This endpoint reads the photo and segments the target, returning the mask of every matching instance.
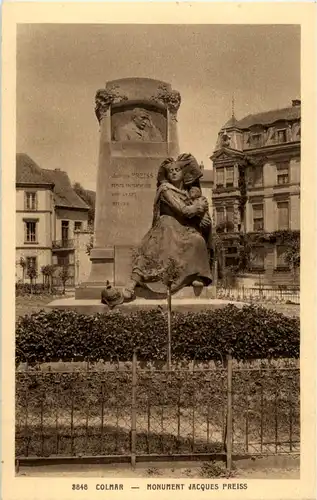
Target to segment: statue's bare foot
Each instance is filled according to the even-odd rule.
[[[136,282],[132,280],[128,284],[124,289],[122,293],[125,301],[130,301],[135,299],[135,290]]]
[[[131,300],[135,299],[135,295],[134,290],[132,291],[126,288],[125,288],[122,293],[123,293],[123,297],[125,301],[131,301]]]

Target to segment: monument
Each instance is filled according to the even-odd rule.
[[[187,287],[183,281],[173,300],[173,309],[178,310],[203,310],[207,308],[223,307],[229,302],[215,299],[213,287],[207,286],[211,281],[206,244],[203,240],[204,222],[210,225],[207,203],[192,181],[201,176],[202,172],[196,160],[190,155],[179,155],[177,123],[177,113],[181,103],[181,95],[166,82],[145,78],[127,78],[108,82],[103,90],[97,90],[95,111],[100,127],[99,157],[97,179],[94,238],[93,247],[90,254],[91,270],[88,280],[76,288],[75,297],[56,300],[47,306],[52,309],[70,309],[87,314],[106,311],[109,307],[101,302],[102,293],[110,293],[118,308],[126,311],[166,306],[166,302],[147,295],[122,303],[121,291],[126,290],[133,271],[133,253],[154,229],[153,207],[165,189],[165,180],[169,185],[170,196],[174,196],[175,206],[190,204],[182,214],[184,218],[193,217],[192,221],[183,223],[175,213],[170,218],[175,220],[167,230],[179,231],[179,246],[177,233],[171,240],[164,235],[164,248],[168,249],[169,241],[173,241],[168,251],[172,255],[178,252],[179,260],[185,264],[184,277],[190,276]],[[181,188],[177,186],[177,179],[181,170]],[[162,167],[165,171],[166,179],[161,179]],[[193,292],[195,282],[199,289],[199,293]],[[178,225],[188,229],[190,237]],[[158,210],[159,217],[167,213]],[[195,211],[190,216],[187,209]]]
[[[91,261],[91,271],[88,281],[76,289],[76,299],[98,299],[107,280],[115,286],[124,286],[130,272],[132,251],[139,243],[152,224],[153,202],[155,196],[157,172],[162,161],[168,157],[178,156],[179,150],[177,128],[177,112],[181,103],[180,94],[165,82],[143,78],[129,78],[108,82],[105,88],[96,92],[96,114],[100,127],[99,161],[97,179],[94,245],[90,255]]]

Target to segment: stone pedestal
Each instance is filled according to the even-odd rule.
[[[91,271],[88,281],[76,289],[76,299],[100,298],[100,293],[107,280],[115,286],[124,286],[130,274],[132,252],[152,225],[153,205],[156,189],[156,177],[160,163],[169,156],[177,156],[179,152],[178,143],[176,114],[180,104],[179,92],[172,91],[170,84],[156,80],[141,78],[128,78],[108,82],[105,89],[98,91],[96,95],[96,114],[100,124],[100,140],[96,198],[94,246],[91,252]],[[146,125],[143,130],[136,125],[136,115],[141,116],[147,114]]]
[[[64,298],[55,300],[44,308],[48,310],[68,310],[75,311],[80,314],[85,314],[108,313],[110,310],[108,306],[101,303],[99,299],[84,299]],[[229,303],[238,307],[243,307],[246,303],[227,300],[202,298],[189,299],[183,298],[175,298],[172,302],[173,311],[186,312],[198,312],[208,310],[213,310],[226,307]],[[151,310],[159,307],[162,310],[167,310],[167,304],[166,300],[160,299],[139,298],[129,303],[124,303],[115,307],[113,310],[114,312],[119,311],[125,314],[141,310]]]

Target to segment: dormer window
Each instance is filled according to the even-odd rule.
[[[259,133],[254,133],[256,134],[251,134],[250,139],[250,146],[256,148],[261,146],[261,134]]]
[[[287,142],[287,136],[286,129],[282,129],[277,131],[277,142],[279,143],[283,143]]]

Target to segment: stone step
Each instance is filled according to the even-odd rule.
[[[191,286],[189,287],[185,287],[179,291],[172,295],[176,298],[188,299],[207,298],[211,299],[216,298],[216,287],[212,285],[211,286],[195,289]],[[102,290],[107,286],[103,283],[93,284],[88,284],[80,285],[75,289],[75,298],[79,300],[88,299],[86,300],[100,299]],[[148,299],[162,299],[166,298],[163,295],[153,292],[148,289],[140,287],[137,287],[135,291],[137,297]],[[124,287],[118,286],[117,289],[123,289]]]
[[[204,298],[195,297],[194,299],[188,298],[176,298],[172,297],[172,308],[174,311],[187,312],[195,312],[222,308],[230,304],[234,305],[238,307],[243,307],[244,303],[227,300]],[[109,307],[101,303],[100,300],[92,299],[86,299],[62,298],[53,301],[46,306],[47,310],[57,309],[58,310],[70,310],[75,311],[81,314],[85,314],[106,313],[110,311]],[[167,301],[163,299],[147,299],[138,297],[133,301],[116,306],[112,311],[120,311],[124,313],[128,313],[140,310],[149,310],[159,308],[162,310],[166,310],[167,306]]]

